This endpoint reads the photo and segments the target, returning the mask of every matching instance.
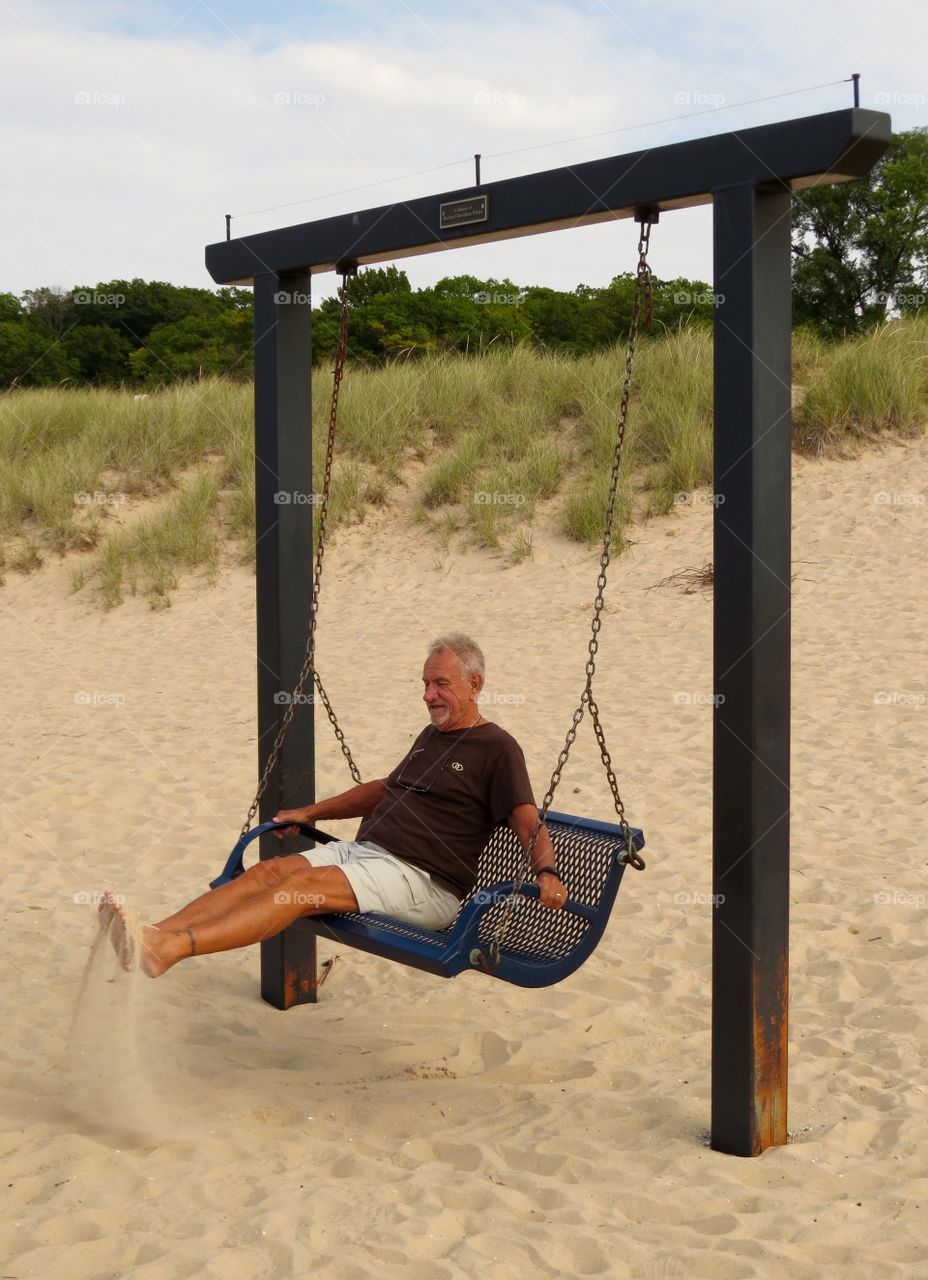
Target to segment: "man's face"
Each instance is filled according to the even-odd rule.
[[[427,660],[423,669],[424,699],[429,711],[432,725],[444,732],[469,727],[477,718],[476,699],[482,684],[481,677],[475,673],[465,679],[459,657],[451,650],[441,650]]]

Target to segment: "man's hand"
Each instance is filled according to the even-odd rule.
[[[296,808],[281,810],[274,817],[273,822],[293,822],[294,824],[311,823],[310,814],[313,806],[305,806]],[[299,834],[298,825],[293,825],[276,830],[272,833],[279,839],[292,835]]]
[[[539,899],[542,905],[550,909],[559,910],[563,908],[567,898],[567,889],[557,875],[546,872],[537,875],[536,881],[539,888]]]

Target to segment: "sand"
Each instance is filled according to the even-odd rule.
[[[652,584],[711,558],[711,507],[702,501],[642,526],[614,573],[601,647],[599,700],[631,820],[648,833],[648,871],[628,874],[603,943],[585,967],[560,986],[533,993],[470,974],[448,983],[343,948],[316,1005],[281,1014],[259,1001],[255,950],[191,959],[157,981],[122,973],[96,925],[95,894],[114,888],[141,918],[156,919],[203,890],[232,844],[255,784],[253,576],[230,569],[213,588],[188,581],[162,614],[133,599],[107,616],[67,589],[68,567],[53,565],[0,589],[6,653],[3,675],[3,994],[0,1276],[147,1280],[484,1276],[887,1280],[928,1275],[926,991],[926,531],[928,440],[841,462],[795,461],[795,561],[790,1145],[747,1161],[708,1149],[709,1106],[711,599]],[[487,714],[520,737],[539,793],[544,789],[580,689],[597,554],[539,532],[533,559],[510,569],[487,554],[455,549],[445,557],[395,510],[342,534],[332,546],[320,631],[320,667],[366,777],[389,769],[423,722],[418,681],[424,645],[438,631],[465,626],[483,641],[489,665]],[[563,809],[609,817],[608,790],[586,725],[558,800]],[[335,743],[320,730],[320,792],[343,789],[350,782]]]

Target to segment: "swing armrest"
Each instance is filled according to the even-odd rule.
[[[269,821],[257,825],[240,838],[232,850],[220,875],[210,882],[210,888],[214,889],[232,881],[244,872],[243,858],[246,847],[253,841],[268,831],[289,827],[298,826],[301,835],[318,843],[323,844],[335,841],[340,837],[322,831],[309,824]]]
[[[479,940],[479,927],[482,916],[491,908],[505,902],[513,892],[515,881],[504,881],[478,890],[462,909],[454,928],[455,939],[460,944],[477,947]],[[560,910],[579,916],[589,923],[594,923],[597,912],[592,908],[569,897]],[[538,900],[541,893],[537,884],[527,882],[520,885],[519,894],[530,899]]]

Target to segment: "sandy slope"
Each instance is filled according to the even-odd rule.
[[[157,983],[118,974],[107,948],[94,950],[94,890],[115,887],[142,916],[155,916],[201,890],[224,858],[254,787],[253,578],[238,570],[209,590],[188,583],[165,614],[133,601],[107,616],[67,592],[63,569],[10,580],[0,593],[7,656],[3,671],[4,1031],[0,1057],[4,1207],[0,1236],[3,1276],[176,1278],[573,1276],[887,1280],[928,1274],[925,1035],[926,779],[925,555],[928,505],[898,495],[928,493],[928,440],[841,463],[795,463],[795,583],[794,838],[790,1146],[744,1162],[708,1150],[709,907],[710,600],[651,585],[710,556],[711,508],[703,503],[645,526],[613,578],[599,694],[632,820],[649,834],[649,870],[627,878],[605,942],[584,969],[560,986],[535,994],[467,974],[450,984],[352,952],[341,953],[318,1006],[281,1014],[258,1001],[255,952],[194,959]],[[552,536],[538,536],[534,560],[508,570],[483,554],[455,552],[440,570],[420,533],[388,514],[343,535],[332,550],[319,661],[366,775],[387,770],[422,722],[418,683],[423,643],[447,627],[472,628],[488,651],[490,714],[521,738],[539,791],[546,782],[580,686],[596,556]],[[584,730],[560,807],[608,816],[607,788]],[[322,736],[321,789],[348,785],[339,752]],[[80,1015],[70,1053],[66,1031],[77,1007]]]

